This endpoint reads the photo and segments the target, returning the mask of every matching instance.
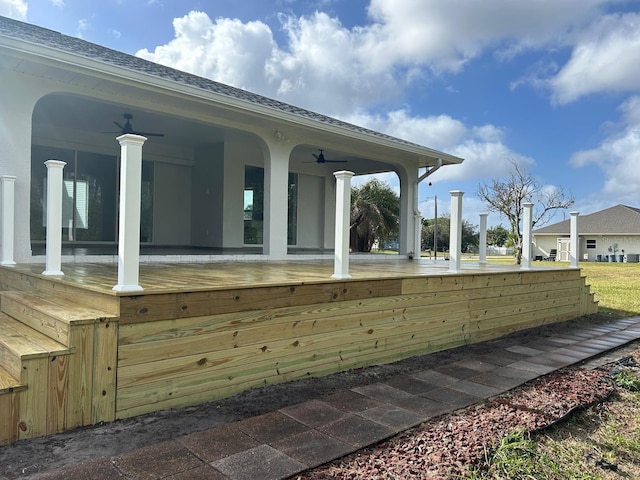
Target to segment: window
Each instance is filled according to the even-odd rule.
[[[65,242],[117,242],[119,159],[115,156],[34,145],[32,149],[31,174],[31,239],[35,241],[44,241],[46,237],[46,201],[47,169],[44,162],[50,158],[65,161],[63,187],[63,238]],[[144,243],[152,243],[153,219],[153,193],[154,171],[152,162],[142,161],[141,209],[141,226],[140,241]]]
[[[595,249],[596,247],[596,240],[594,239],[587,239],[586,242],[586,248],[589,249]]]
[[[244,207],[244,244],[249,245],[259,245],[263,243],[263,216],[264,194],[264,169],[261,167],[245,166]],[[298,175],[294,173],[289,173],[288,178],[288,226],[287,237],[288,245],[295,245],[297,242],[297,213],[298,191]]]

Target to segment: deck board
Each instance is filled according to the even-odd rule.
[[[298,260],[294,259],[285,261],[224,261],[212,262],[140,264],[139,283],[145,294],[149,294],[225,290],[231,287],[242,288],[329,283],[338,283],[342,280],[331,278],[334,266],[331,260]],[[450,274],[448,261],[411,260],[391,255],[376,255],[361,259],[355,259],[350,262],[350,274],[353,280],[395,279],[415,277],[418,282],[424,281],[423,277],[440,277],[431,281],[436,285],[447,281],[442,279]],[[113,264],[93,263],[62,264],[63,276],[46,278],[57,283],[114,296],[127,296],[131,293],[112,291],[113,286],[117,283],[117,266]],[[463,263],[461,273],[469,275],[518,271],[519,267],[514,265]],[[40,264],[21,264],[5,268],[39,278],[45,266]],[[566,267],[532,267],[528,272],[556,270],[563,271]]]

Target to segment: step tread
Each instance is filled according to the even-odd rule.
[[[0,394],[4,394],[18,391],[27,389],[26,385],[21,384],[17,379],[1,366],[0,367]]]
[[[13,291],[2,292],[2,297],[9,299],[24,306],[43,313],[65,323],[93,323],[101,319],[111,319],[116,317],[111,313],[101,310],[83,306],[61,297],[52,298],[49,296],[39,295],[31,292]]]
[[[71,352],[69,348],[32,328],[9,316],[0,312],[0,342],[3,346],[14,354],[24,359],[67,354]]]

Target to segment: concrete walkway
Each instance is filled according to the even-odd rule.
[[[552,371],[587,360],[640,338],[640,316],[596,324],[555,326],[551,335],[516,335],[458,349],[445,363],[433,362],[422,370],[347,389],[261,415],[182,436],[120,455],[92,460],[28,478],[77,480],[98,479],[211,479],[256,480],[283,479],[305,470],[325,463],[387,438],[436,416],[478,403]]]

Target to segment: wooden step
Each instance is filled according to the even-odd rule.
[[[14,291],[0,292],[1,300],[0,310],[5,313],[47,336],[65,345],[69,346],[70,327],[74,325],[91,324],[115,318],[111,313],[77,304],[62,297],[55,297],[30,292]]]
[[[70,349],[64,345],[39,332],[19,321],[5,314],[0,313],[0,365],[12,376],[16,379],[22,379],[22,366],[24,361],[32,359],[41,358],[52,357],[71,353]]]
[[[0,365],[0,395],[24,390],[27,388],[26,385],[21,384],[19,380],[18,380],[4,368]]]

